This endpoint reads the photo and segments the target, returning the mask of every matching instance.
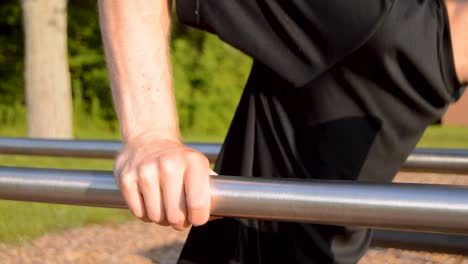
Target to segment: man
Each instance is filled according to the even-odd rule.
[[[261,0],[256,1],[178,0],[177,10],[181,20],[190,25],[212,32],[254,58],[254,65],[215,169],[219,174],[266,177],[286,177],[376,181],[390,181],[415,145],[426,127],[440,117],[449,103],[468,79],[468,34],[464,27],[468,22],[468,1],[416,0],[357,0],[353,1]],[[115,178],[130,209],[139,219],[173,227],[178,230],[194,225],[178,263],[356,263],[364,252],[371,237],[369,229],[269,221],[222,219],[208,222],[210,206],[209,175],[213,173],[205,156],[182,144],[178,127],[168,57],[168,39],[170,24],[170,3],[162,0],[101,0],[99,4],[102,29],[115,105],[121,125],[124,147],[116,162]]]

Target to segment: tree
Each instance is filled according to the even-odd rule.
[[[68,67],[67,40],[67,0],[21,0],[25,40],[24,38],[25,47],[25,89],[28,124],[28,133],[30,137],[53,138],[71,138],[73,134],[72,123],[72,104],[70,82],[70,75]]]

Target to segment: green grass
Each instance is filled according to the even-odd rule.
[[[0,221],[0,242],[10,244],[15,244],[28,241],[46,233],[59,231],[69,228],[82,226],[90,224],[115,223],[122,223],[131,219],[131,215],[127,210],[98,208],[74,206],[45,204],[37,203],[9,201],[0,201],[0,210],[1,214]]]
[[[59,231],[69,228],[83,226],[90,224],[113,223],[122,223],[134,217],[126,210],[46,204],[8,201],[0,201],[0,242],[12,244],[28,241],[46,233]],[[55,168],[111,170],[114,162],[110,160],[68,158],[35,157],[12,155],[0,155],[0,166],[18,166]],[[435,147],[468,148],[468,127],[449,127],[431,126],[426,132],[418,147]],[[112,127],[102,122],[87,122],[78,126],[75,133],[77,138],[86,139],[119,139],[119,134]],[[26,136],[26,127],[22,125],[11,125],[9,126],[0,126],[0,136],[21,137]],[[187,141],[198,142],[220,142],[222,137],[203,136],[185,133],[183,138]]]
[[[468,148],[468,127],[442,126],[435,125],[428,128],[425,133],[423,137],[420,141],[417,147],[445,148]]]
[[[82,226],[90,224],[113,223],[121,223],[133,218],[127,210],[60,205],[10,201],[0,201],[0,242],[10,244],[14,244],[30,240],[46,233],[59,231],[69,228]],[[114,162],[110,160],[94,159],[64,158],[42,157],[35,157],[15,155],[0,155],[0,166],[19,166],[45,168],[84,169],[111,170]],[[90,122],[78,127],[75,132],[77,138],[86,139],[96,138],[99,139],[115,139],[119,138],[119,134],[103,123],[95,122]],[[0,126],[0,136],[5,137],[22,137],[26,136],[26,126],[23,124],[5,125]]]

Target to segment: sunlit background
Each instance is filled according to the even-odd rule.
[[[68,0],[68,6],[58,10],[56,5],[66,6],[66,1],[43,0],[35,1],[24,1],[2,0],[0,4],[0,137],[28,137],[28,123],[25,91],[28,78],[33,75],[25,74],[26,61],[29,55],[31,71],[57,66],[53,59],[62,60],[62,70],[71,74],[63,86],[71,90],[72,98],[68,103],[72,110],[71,118],[72,132],[68,137],[80,139],[119,139],[119,131],[112,103],[103,53],[95,0]],[[229,125],[251,65],[251,59],[221,42],[217,37],[184,27],[174,20],[171,43],[171,52],[173,72],[180,125],[184,140],[202,142],[221,142]],[[0,246],[9,247],[22,245],[47,233],[94,224],[106,226],[127,223],[133,219],[127,211],[119,210],[6,201],[0,201]],[[419,147],[435,147],[468,148],[468,113],[455,109],[439,123],[429,128],[420,143]],[[18,166],[87,169],[111,170],[114,162],[103,160],[64,158],[31,157],[8,155],[0,155],[0,166]],[[33,41],[40,41],[41,32],[35,32],[40,24],[37,19],[47,11],[34,12],[34,8],[41,10],[49,10],[65,17],[66,23],[62,25],[64,30],[57,30],[53,32],[67,39],[64,56],[57,56],[57,48],[52,45],[42,45]],[[42,105],[55,105],[44,91],[37,97],[31,99]],[[35,89],[55,80],[41,75],[29,89]],[[64,122],[47,119],[42,120],[51,128],[62,126]],[[418,178],[414,181],[430,182],[432,176]],[[36,56],[42,56],[51,60],[32,60]],[[466,95],[459,105],[468,105]],[[26,52],[26,42],[33,48]],[[28,12],[21,12],[29,7]],[[42,5],[37,7],[25,5]]]

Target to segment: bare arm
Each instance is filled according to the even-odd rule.
[[[179,135],[177,119],[172,91],[172,87],[168,54],[168,38],[170,25],[169,8],[169,2],[162,0],[147,1],[143,0],[131,1],[99,1],[101,24],[111,82],[114,101],[117,113],[121,122],[122,133],[124,140],[129,140],[147,131],[154,131],[162,136],[178,139]]]
[[[209,162],[203,155],[181,144],[172,85],[169,58],[168,38],[170,27],[170,0],[99,0],[101,26],[115,107],[120,123],[124,144],[124,149],[117,159],[114,171],[116,180],[131,211],[142,220],[172,225],[177,230],[192,224],[197,225],[203,224],[208,220],[210,203],[209,186]]]

